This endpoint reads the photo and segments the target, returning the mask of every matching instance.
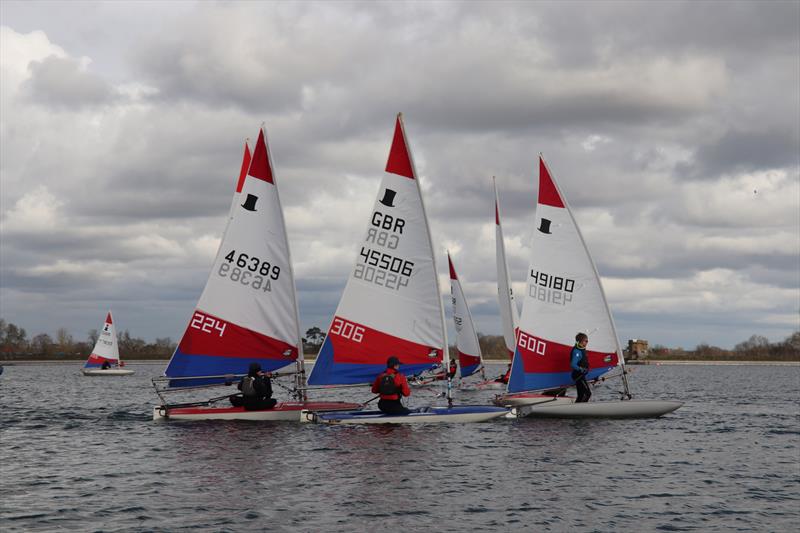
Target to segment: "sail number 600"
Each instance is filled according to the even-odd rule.
[[[521,331],[520,330],[519,335],[518,346],[536,354],[540,355],[544,355],[546,347],[546,343],[545,342],[527,334]]]

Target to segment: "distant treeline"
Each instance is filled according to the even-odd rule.
[[[98,338],[98,330],[93,329],[88,332],[86,340],[77,341],[63,328],[58,328],[55,339],[43,332],[28,340],[26,330],[0,318],[0,360],[17,360],[32,359],[55,360],[84,359],[89,356]],[[693,360],[800,361],[800,331],[796,331],[783,341],[771,344],[766,337],[754,335],[729,350],[705,344],[698,345],[694,350],[672,349],[659,345],[652,346],[646,358],[661,360]],[[118,334],[120,355],[123,360],[169,359],[176,348],[176,343],[169,338],[157,338],[152,344],[132,336],[125,330]],[[484,358],[505,361],[509,361],[503,337],[499,335],[477,335]],[[311,356],[316,355],[323,344],[326,334],[317,326],[307,329],[303,338],[304,354]],[[456,350],[452,345],[449,352],[454,356]]]

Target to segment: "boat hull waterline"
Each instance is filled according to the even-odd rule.
[[[379,411],[365,411],[325,413],[305,410],[301,422],[309,422],[339,425],[346,424],[415,424],[438,423],[463,423],[482,422],[505,416],[509,411],[504,408],[485,406],[456,406],[452,407],[431,407],[414,410],[406,415],[389,415]]]
[[[538,393],[518,393],[514,394],[499,395],[493,400],[493,404],[504,407],[520,407],[540,404],[559,405],[568,405],[574,403],[576,397],[566,396],[558,396],[546,395]]]
[[[279,402],[274,408],[266,410],[246,410],[242,407],[181,407],[169,408],[162,406],[156,406],[153,410],[153,420],[236,420],[259,421],[289,421],[300,422],[302,411],[312,409],[319,412],[336,411],[351,411],[359,408],[361,404],[346,402]]]
[[[117,368],[111,368],[109,369],[82,369],[82,373],[86,376],[125,376],[134,374],[136,372],[133,370]]]
[[[624,400],[620,401],[605,401],[578,403],[541,403],[514,408],[518,417],[549,418],[581,418],[618,419],[655,418],[674,411],[682,406],[683,402],[656,400]]]

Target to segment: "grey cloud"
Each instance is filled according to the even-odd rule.
[[[725,174],[786,168],[800,166],[800,138],[797,127],[793,129],[779,128],[768,130],[755,129],[747,130],[736,129],[728,131],[718,139],[701,144],[696,150],[692,163],[681,163],[676,166],[675,175],[681,179],[716,179]]]
[[[40,61],[32,62],[29,66],[31,76],[22,86],[23,96],[37,103],[56,108],[67,109],[80,109],[86,107],[111,103],[117,96],[114,89],[102,78],[89,72],[81,70],[79,63],[75,59],[50,56]]]

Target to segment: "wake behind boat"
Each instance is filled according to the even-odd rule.
[[[569,206],[541,156],[539,158],[539,194],[524,301],[507,393],[494,399],[497,405],[513,407],[520,416],[538,416],[574,418],[607,418],[658,417],[683,405],[677,402],[631,400],[623,354],[598,272]],[[574,403],[570,399],[550,392],[574,386],[570,363],[572,340],[581,331],[589,334],[592,348],[585,350],[589,368],[587,380],[596,382],[613,369],[618,369],[624,390],[620,392],[621,401],[613,402]],[[541,395],[551,395],[553,402],[543,402]]]
[[[403,362],[399,371],[408,376],[425,372],[435,365],[449,369],[446,330],[431,236],[420,187],[406,139],[401,116],[397,116],[393,140],[384,174],[360,250],[316,362],[308,380],[310,385],[336,385],[371,384],[385,369],[391,356]],[[406,414],[388,415],[384,413],[312,413],[307,416],[308,421],[333,424],[369,424],[433,422],[471,422],[503,416],[508,411],[490,406],[447,406]],[[451,404],[451,383],[449,378],[444,381],[448,403]]]
[[[264,132],[261,128],[252,157],[246,144],[242,166],[237,185],[227,223],[209,278],[183,336],[162,377],[153,379],[153,384],[162,403],[153,410],[153,420],[299,420],[302,409],[358,409],[362,404],[350,402],[313,402],[308,400],[305,387],[305,374],[296,290],[283,212]],[[288,377],[294,381],[290,390],[294,401],[278,403],[268,408],[249,410],[232,404],[241,395],[228,393],[206,400],[168,403],[165,397],[167,393],[193,391],[219,386],[229,386],[253,369],[270,373],[286,367],[295,369],[273,376],[278,380]],[[248,404],[257,407],[269,402]]]
[[[117,336],[111,312],[109,309],[105,322],[94,347],[81,372],[86,376],[98,377],[99,376],[125,376],[134,374],[135,371],[123,368],[124,364],[120,359]]]

